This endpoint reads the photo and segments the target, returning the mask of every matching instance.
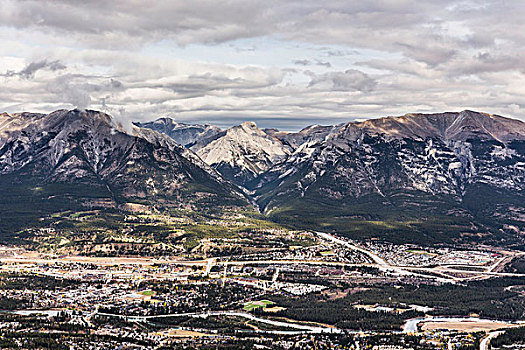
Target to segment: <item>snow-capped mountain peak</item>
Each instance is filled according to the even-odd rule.
[[[240,125],[229,128],[225,132],[215,139],[201,141],[191,147],[202,159],[206,163],[215,167],[224,175],[228,178],[236,180],[236,182],[241,184],[246,181],[250,180],[268,169],[274,164],[282,159],[291,152],[289,148],[283,145],[281,141],[259,129],[254,122],[245,122]]]

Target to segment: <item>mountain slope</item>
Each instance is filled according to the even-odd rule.
[[[85,207],[119,207],[128,202],[141,203],[159,207],[194,208],[233,204],[248,204],[236,189],[190,151],[175,143],[171,138],[150,130],[135,128],[128,134],[106,114],[94,111],[60,110],[47,115],[23,113],[10,115],[0,114],[0,189],[4,194],[0,204],[4,214],[0,228],[3,231],[16,226],[13,222],[7,222],[6,217],[21,218],[21,221],[61,210]]]
[[[303,143],[286,159],[248,184],[261,208],[278,220],[287,223],[295,223],[371,236],[396,236],[407,240],[414,239],[414,235],[428,235],[428,240],[458,239],[463,236],[496,235],[506,230],[511,234],[525,230],[525,128],[522,122],[497,116],[469,111],[427,115],[416,114],[378,119],[336,126],[322,139]]]

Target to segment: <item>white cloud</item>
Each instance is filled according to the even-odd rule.
[[[262,126],[280,125],[290,128],[299,128],[310,121],[330,123],[358,117],[372,117],[410,112],[473,109],[525,118],[525,76],[523,54],[525,47],[525,3],[492,1],[414,0],[330,1],[294,0],[158,1],[152,3],[133,1],[0,0],[0,81],[0,109],[11,111],[29,110],[44,111],[59,107],[79,107],[102,108],[117,113],[123,109],[127,118],[151,119],[163,113],[188,120],[206,120],[225,125],[247,119],[257,119]],[[180,54],[186,51],[199,53],[192,57]]]

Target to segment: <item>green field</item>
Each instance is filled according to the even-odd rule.
[[[247,311],[249,311],[260,308],[265,308],[270,305],[272,305],[275,303],[274,302],[267,300],[263,300],[259,301],[254,301],[246,302],[244,305],[243,309]]]

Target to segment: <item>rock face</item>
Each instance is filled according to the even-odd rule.
[[[352,123],[356,127],[370,133],[379,134],[397,138],[405,138],[424,139],[429,138],[440,139],[450,141],[466,141],[471,139],[486,140],[495,140],[500,142],[504,142],[514,140],[524,140],[525,136],[525,123],[520,121],[489,114],[476,112],[466,110],[459,113],[421,114],[409,114],[399,117],[392,117],[369,120],[359,123]]]
[[[226,181],[214,170],[200,160],[194,153],[179,145],[170,138],[160,133],[145,129],[134,128],[127,132],[108,115],[97,111],[60,110],[47,115],[26,113],[0,115],[0,186],[4,193],[13,193],[13,198],[4,197],[4,205],[9,206],[8,200],[26,200],[28,195],[31,201],[24,203],[29,208],[49,198],[63,198],[56,203],[63,206],[104,202],[106,206],[117,206],[128,201],[138,201],[168,206],[196,205],[205,197],[208,204],[218,197],[223,203],[239,201],[247,203],[235,187]]]

